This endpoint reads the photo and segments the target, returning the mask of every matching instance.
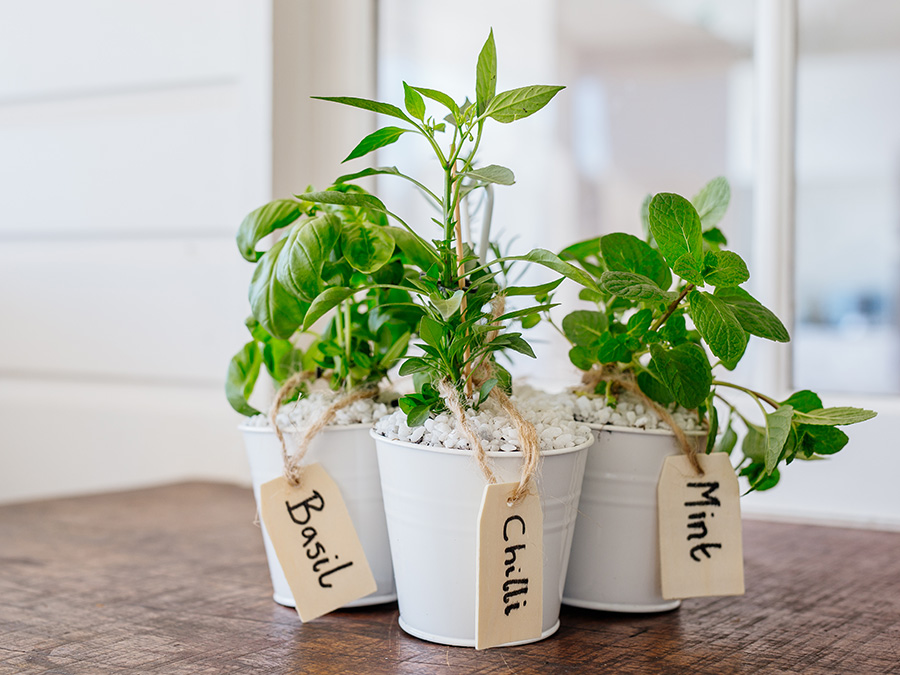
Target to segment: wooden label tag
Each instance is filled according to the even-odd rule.
[[[260,509],[262,518],[296,603],[296,609],[302,621],[309,621],[374,592],[376,583],[338,487],[319,463],[304,466],[301,486],[293,486],[282,476],[260,486]]]
[[[541,637],[542,628],[543,549],[542,544],[543,517],[539,495],[530,493],[517,503],[510,505],[508,500],[519,483],[486,485],[480,510],[476,554],[476,649],[483,649],[508,643]]]
[[[740,595],[744,593],[743,561],[738,480],[726,453],[698,454],[705,475],[698,477],[685,455],[666,457],[658,485],[658,497],[662,594],[665,599],[713,596]]]

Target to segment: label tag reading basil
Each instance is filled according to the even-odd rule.
[[[304,467],[300,486],[293,486],[282,476],[260,486],[260,510],[262,518],[296,603],[296,609],[302,621],[309,621],[374,592],[376,584],[339,489],[321,465],[316,463]]]
[[[685,455],[666,457],[658,485],[658,497],[662,594],[665,599],[713,596],[740,595],[744,593],[743,561],[738,480],[726,453],[697,456],[705,475],[698,477]]]
[[[537,638],[542,634],[543,535],[543,517],[539,495],[530,493],[511,506],[507,501],[519,483],[486,485],[480,509],[476,555],[476,649],[483,649],[508,643]]]

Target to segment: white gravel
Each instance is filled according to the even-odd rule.
[[[591,424],[646,429],[669,429],[668,425],[659,418],[655,411],[634,395],[627,392],[619,394],[615,408],[608,406],[605,396],[589,396],[569,391],[558,394],[561,404],[567,407],[575,420]],[[685,431],[700,430],[696,414],[672,403],[667,409],[677,424]]]
[[[282,407],[277,417],[278,426],[283,430],[302,428],[315,421],[340,394],[329,391],[314,391],[307,396]],[[350,405],[337,411],[329,426],[338,426],[356,424],[372,424],[378,419],[394,411],[395,407],[374,398],[357,400]],[[247,419],[246,425],[256,427],[268,427],[270,423],[266,415],[258,415]]]
[[[540,439],[541,451],[578,446],[592,440],[592,433],[589,427],[574,420],[571,413],[559,399],[533,389],[518,392],[510,398],[521,414],[534,425]],[[468,439],[453,416],[448,411],[426,420],[423,425],[411,428],[406,425],[406,414],[399,410],[375,422],[375,431],[387,438],[430,446],[463,449],[470,449]],[[482,447],[487,451],[515,451],[520,449],[518,433],[509,416],[492,400],[487,400],[478,411],[466,410],[468,422],[482,440]]]

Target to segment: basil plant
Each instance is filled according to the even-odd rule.
[[[340,185],[328,189],[338,203],[342,197],[352,195],[359,203],[335,205],[304,200],[304,195],[271,202],[248,214],[238,230],[237,243],[242,257],[256,265],[248,293],[252,315],[246,322],[252,338],[230,361],[226,382],[226,396],[234,409],[244,415],[260,414],[248,402],[263,366],[278,386],[299,370],[309,373],[310,379],[325,378],[334,390],[378,386],[406,351],[419,314],[402,309],[410,300],[409,294],[398,285],[403,278],[405,257],[397,246],[383,211],[370,209],[364,199],[374,199],[357,186]],[[284,234],[265,251],[258,251],[257,246],[271,233]],[[336,309],[321,332],[313,332],[314,324],[332,309]],[[308,333],[306,349],[298,347],[298,337]]]
[[[743,436],[737,470],[748,479],[751,489],[766,490],[779,482],[779,465],[798,459],[816,459],[836,453],[848,443],[848,436],[838,426],[861,422],[875,416],[874,412],[852,408],[825,408],[820,398],[812,391],[800,391],[781,401],[730,381],[719,373],[733,370],[743,356],[751,336],[777,342],[788,342],[791,337],[781,321],[742,287],[751,278],[746,264],[737,253],[725,249],[727,240],[717,225],[727,209],[731,189],[724,178],[713,179],[692,200],[666,192],[645,200],[642,213],[647,239],[617,232],[575,244],[561,252],[560,257],[576,264],[595,279],[597,288],[583,288],[579,297],[595,304],[595,309],[580,309],[567,314],[558,329],[571,343],[569,358],[578,369],[604,373],[594,393],[603,393],[614,406],[613,376],[632,378],[646,396],[664,406],[675,403],[696,412],[709,431],[706,452],[734,452],[742,426]],[[749,398],[759,409],[758,422],[751,421],[731,401],[728,390]],[[548,311],[542,318],[554,323]]]

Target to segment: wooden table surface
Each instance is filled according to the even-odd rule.
[[[397,625],[397,603],[363,610],[340,611],[304,625],[294,611],[273,603],[260,532],[254,524],[255,508],[250,490],[221,484],[191,483],[136,491],[0,507],[0,674],[13,673],[430,673],[900,673],[900,534],[746,521],[744,535],[747,593],[744,597],[687,600],[679,610],[659,615],[624,615],[563,608],[559,633],[545,641],[520,647],[484,651],[435,645],[407,636]]]

